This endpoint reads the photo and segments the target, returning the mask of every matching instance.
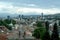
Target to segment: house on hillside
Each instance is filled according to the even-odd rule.
[[[0,33],[7,33],[8,29],[4,26],[0,26]]]

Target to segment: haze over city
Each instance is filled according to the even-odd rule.
[[[60,40],[60,0],[0,0],[0,40]]]
[[[60,0],[0,0],[0,14],[7,14],[5,13],[10,14],[8,13],[13,14],[22,14],[27,15],[38,14],[38,15],[42,13],[43,12],[45,14],[53,14],[60,13],[60,5],[59,7],[60,3]]]

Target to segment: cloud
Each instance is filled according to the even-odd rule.
[[[4,3],[4,2],[0,2],[0,13],[11,13],[11,14],[17,13],[17,14],[28,14],[28,13],[32,13],[33,14],[35,13],[35,14],[39,14],[43,12],[44,14],[54,14],[54,13],[60,13],[60,9],[59,8],[49,8],[49,9],[35,8],[34,6],[36,6],[35,4],[23,4],[24,6],[26,6],[26,7],[21,7],[21,6],[15,6],[12,3]],[[33,7],[27,7],[27,6],[33,6]],[[34,7],[34,8],[33,8]]]
[[[45,14],[51,14],[60,13],[60,9],[56,8],[45,9],[37,8],[22,8],[24,7],[20,8],[17,10],[18,13],[22,12],[23,13],[29,13],[30,12],[39,14],[43,12]]]
[[[36,6],[38,5],[32,4],[24,4],[27,6]]]
[[[14,6],[16,6],[20,7],[18,6],[23,7],[37,7],[39,6],[35,4],[23,3],[13,3]]]

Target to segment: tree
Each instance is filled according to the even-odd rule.
[[[12,27],[8,25],[11,23],[14,25],[16,24],[16,21],[12,19],[8,20],[10,19],[6,19],[4,20],[3,21],[3,25],[7,27],[5,28],[9,28],[7,29],[12,30]]]
[[[46,31],[42,39],[43,40],[50,40],[50,36],[48,31]]]
[[[7,29],[12,30],[12,27],[8,25],[10,22],[9,20],[0,20],[0,26],[5,26]]]
[[[0,20],[0,26],[4,25],[2,24],[2,20]]]
[[[13,25],[17,24],[16,23],[16,21],[15,20],[11,20]]]
[[[16,24],[16,21],[12,19],[8,20],[9,19],[5,19],[4,22],[8,24],[12,23],[13,25]]]
[[[59,40],[58,28],[57,23],[55,23],[53,27],[53,32],[51,36],[51,40]]]
[[[47,21],[46,20],[45,25],[46,31],[50,30],[49,29],[49,22]]]
[[[42,39],[43,35],[45,31],[45,29],[42,24],[42,22],[37,22],[37,28],[34,30],[33,35],[34,37],[38,39]]]
[[[11,22],[11,20],[7,19],[4,20],[5,23],[10,24]]]
[[[35,29],[33,35],[31,35],[38,39],[40,39],[40,33],[39,29]]]
[[[60,25],[60,19],[59,21],[59,27]]]
[[[8,25],[8,24],[3,21],[2,22],[2,23],[7,29],[12,30],[12,27]]]
[[[47,20],[45,24],[46,29],[45,33],[42,39],[43,40],[50,40],[50,37],[48,29],[49,31],[49,22]]]
[[[37,22],[37,27],[43,27],[42,24],[42,22],[38,21]]]

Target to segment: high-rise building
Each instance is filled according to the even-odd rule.
[[[43,13],[41,13],[42,21],[43,19]]]

